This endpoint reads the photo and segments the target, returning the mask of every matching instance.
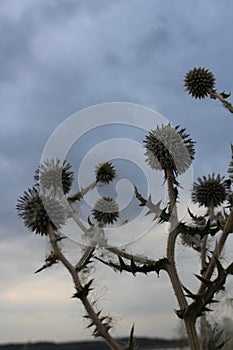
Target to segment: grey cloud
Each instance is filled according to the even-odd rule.
[[[145,51],[145,53],[150,52],[154,54],[153,55],[156,59],[156,54],[161,53],[162,48],[168,48],[169,45],[173,45],[171,34],[165,24],[164,25],[160,25],[153,28],[144,33],[144,38],[142,38],[141,43],[141,45],[139,42],[139,50],[137,51]]]
[[[116,101],[136,102],[156,109],[176,125],[181,123],[198,143],[195,164],[195,175],[201,176],[203,171],[212,172],[214,168],[226,171],[230,153],[229,144],[232,140],[232,119],[226,110],[222,109],[216,100],[194,101],[184,93],[182,80],[186,71],[196,65],[204,65],[214,70],[220,89],[232,90],[232,59],[231,16],[232,2],[227,0],[225,5],[198,0],[193,8],[188,2],[182,1],[180,6],[166,1],[117,1],[87,1],[63,0],[57,2],[39,1],[27,1],[17,2],[8,0],[3,2],[0,12],[1,21],[0,96],[0,118],[1,210],[1,276],[4,283],[3,291],[10,288],[14,290],[22,278],[21,292],[28,289],[33,296],[35,285],[30,274],[42,263],[48,244],[37,236],[33,238],[16,216],[15,207],[16,198],[33,182],[34,169],[38,164],[43,148],[51,133],[66,117],[80,109],[97,103]],[[148,281],[147,303],[140,304],[138,317],[136,313],[137,303],[128,300],[135,294],[142,298],[144,294],[141,280],[135,280],[131,287],[132,277],[117,276],[112,273],[108,274],[110,295],[113,286],[113,297],[109,305],[110,311],[115,299],[123,313],[131,312],[128,320],[123,322],[122,333],[127,333],[131,317],[138,320],[137,331],[147,331],[152,335],[154,331],[145,319],[150,309],[149,299],[157,295],[156,306],[161,319],[161,328],[156,324],[159,335],[164,324],[168,324],[174,303],[165,308],[161,301],[169,300],[168,287],[164,280]],[[59,307],[73,292],[68,288],[52,305],[44,304],[53,311],[59,306],[56,316],[64,323],[64,319],[72,324],[78,322],[78,312],[71,321],[69,313],[74,311],[73,303],[64,316],[66,307]],[[48,274],[52,281],[42,275],[38,276],[36,289],[50,288],[58,275],[65,287],[69,282],[59,267]],[[42,298],[33,311],[32,298],[28,307],[26,299],[15,309],[22,319],[25,307],[33,316],[46,301]],[[77,334],[75,328],[61,330],[61,338],[82,337],[83,324],[79,323],[80,329]],[[162,244],[161,239],[156,242],[156,250],[150,250],[156,240],[152,232],[146,250],[152,255],[158,255]],[[29,322],[28,317],[20,330],[23,335],[15,334],[15,339],[25,339]],[[33,339],[43,338],[43,332],[37,333],[37,321],[30,329]],[[10,330],[14,324],[12,318],[4,329],[10,340]],[[13,305],[4,307],[6,317],[13,312]],[[124,286],[125,299],[119,299],[119,291]],[[56,338],[56,333],[45,331],[44,336]],[[43,315],[39,314],[39,321],[43,321]]]
[[[1,29],[0,33],[1,47],[0,70],[0,84],[2,84],[6,81],[14,79],[20,72],[22,65],[30,59],[30,38],[33,34],[32,35],[32,31],[28,32],[28,29],[25,23],[16,23],[12,21],[5,19],[1,19]]]

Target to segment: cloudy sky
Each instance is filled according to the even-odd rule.
[[[229,0],[222,2],[210,0],[203,1],[133,0],[0,0],[0,6],[0,105],[1,141],[0,156],[1,171],[0,274],[1,278],[0,295],[0,342],[48,340],[59,341],[69,341],[90,338],[90,332],[84,329],[86,325],[81,317],[83,310],[76,300],[69,298],[73,293],[73,286],[65,270],[59,265],[38,275],[32,273],[43,264],[44,255],[50,250],[45,238],[37,237],[25,229],[15,210],[16,201],[23,191],[33,184],[34,170],[39,163],[46,143],[53,131],[71,115],[87,107],[108,102],[127,102],[145,106],[158,112],[174,125],[180,124],[186,128],[196,142],[196,156],[193,166],[193,178],[214,172],[226,175],[230,154],[230,144],[232,140],[232,118],[228,111],[222,108],[218,101],[209,100],[195,101],[183,91],[183,78],[186,72],[195,66],[203,66],[215,73],[218,91],[233,91],[232,52],[232,21],[233,3]],[[167,276],[154,277],[119,275],[99,264],[95,282],[96,288],[94,298],[98,299],[98,305],[114,315],[114,336],[128,335],[132,322],[136,324],[136,335],[159,336],[173,336],[176,320],[173,310],[177,307]],[[146,237],[149,244],[135,246],[140,252],[158,258],[165,254],[164,237],[150,233]],[[188,278],[190,287],[195,284],[189,276],[197,260],[180,245],[178,261],[183,278]],[[79,247],[68,241],[64,248],[74,260]],[[87,143],[92,142],[85,139],[75,150],[78,163]],[[95,161],[99,162],[98,153]],[[99,140],[96,134],[94,140]]]

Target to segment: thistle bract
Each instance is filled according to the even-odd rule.
[[[176,174],[174,175],[179,175],[185,172],[190,166],[194,157],[195,152],[194,147],[194,143],[191,139],[188,134],[185,133],[185,129],[180,129],[179,131],[179,126],[173,127],[169,124],[161,127],[157,126],[156,130],[151,130],[144,141],[144,145],[146,149],[145,155],[147,156],[147,161],[151,168],[157,170],[163,170],[165,171],[170,170]]]
[[[199,68],[195,68],[189,71],[186,75],[184,80],[184,84],[185,90],[194,98],[204,99],[214,88],[215,86],[215,79],[214,74],[207,69],[200,67]]]

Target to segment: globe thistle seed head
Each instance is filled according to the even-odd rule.
[[[92,211],[92,213],[94,217],[98,223],[104,225],[109,224],[113,224],[118,219],[119,215],[119,209],[118,205],[115,200],[109,197],[103,197],[97,201]]]
[[[209,95],[209,91],[214,90],[215,84],[215,79],[214,74],[207,69],[200,67],[199,68],[195,68],[189,71],[186,75],[184,81],[184,85],[185,89],[193,98],[197,98],[202,99]]]
[[[114,166],[109,162],[105,162],[97,167],[96,170],[96,181],[97,183],[108,184],[113,181],[116,176],[116,172]]]
[[[70,190],[72,185],[73,179],[73,173],[71,170],[71,165],[65,161],[63,163],[59,160],[48,160],[39,166],[34,177],[37,182],[39,183],[42,190],[46,190],[52,188],[57,192],[61,192],[63,191],[66,195]]]
[[[24,221],[25,226],[37,234],[41,234],[41,236],[48,234],[48,225],[50,224],[55,231],[61,227],[65,223],[66,215],[62,202],[52,197],[48,197],[44,196],[43,198],[39,195],[39,191],[37,187],[34,187],[24,192],[24,195],[19,198],[16,208],[18,212],[18,214]]]
[[[198,177],[197,182],[195,182],[193,186],[192,197],[192,201],[195,203],[199,204],[199,206],[204,206],[207,208],[212,207],[212,208],[216,207],[220,205],[226,200],[229,193],[229,188],[224,178],[219,175],[219,173],[216,177],[213,172],[212,176],[208,175],[208,177],[204,176],[202,177],[204,178],[199,178]]]
[[[157,170],[164,170],[165,172],[169,169],[173,171],[177,175],[184,173],[190,166],[194,157],[195,151],[194,147],[194,143],[191,139],[188,134],[185,133],[185,129],[180,129],[179,131],[179,126],[172,127],[170,123],[161,127],[157,126],[156,130],[151,130],[144,141],[144,145],[146,149],[145,155],[147,156],[147,161],[151,168]]]

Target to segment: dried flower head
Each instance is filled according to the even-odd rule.
[[[40,184],[41,189],[46,190],[52,187],[57,193],[63,191],[66,195],[70,190],[72,185],[73,179],[73,173],[71,170],[71,165],[65,161],[61,162],[60,160],[56,160],[52,159],[53,160],[48,160],[39,166],[34,177],[36,181]]]
[[[147,161],[152,169],[161,170],[167,171],[168,169],[172,171],[177,175],[184,173],[190,166],[194,157],[195,152],[194,147],[194,143],[189,137],[190,135],[186,134],[184,129],[179,130],[179,126],[172,127],[170,123],[166,125],[161,127],[157,126],[156,130],[151,130],[144,141],[145,146],[146,150]]]
[[[189,71],[186,75],[184,81],[184,86],[186,90],[193,98],[197,98],[202,99],[206,97],[212,91],[210,90],[214,90],[215,84],[215,79],[214,74],[207,69],[200,67],[199,68],[195,68]]]
[[[109,162],[105,162],[97,167],[96,170],[96,181],[97,183],[108,184],[113,181],[116,176],[116,172],[114,166]]]
[[[118,205],[115,200],[109,197],[103,197],[97,201],[92,211],[92,213],[97,222],[102,225],[111,224],[113,224],[118,219],[119,215],[119,209]]]
[[[45,196],[42,198],[37,187],[34,187],[24,192],[24,195],[19,198],[18,203],[16,207],[18,214],[24,221],[25,226],[29,228],[32,231],[34,231],[42,236],[47,234],[48,228],[50,224],[55,231],[61,227],[65,222],[66,216],[66,212],[62,203],[62,202],[52,197]]]
[[[208,177],[204,176],[202,177],[204,178],[198,178],[196,184],[195,182],[193,186],[192,197],[192,201],[199,204],[199,206],[205,206],[206,208],[211,207],[216,207],[222,204],[227,198],[229,191],[229,187],[225,180],[224,182],[224,177],[222,177],[218,174],[215,178],[214,172],[211,177],[209,174]]]

